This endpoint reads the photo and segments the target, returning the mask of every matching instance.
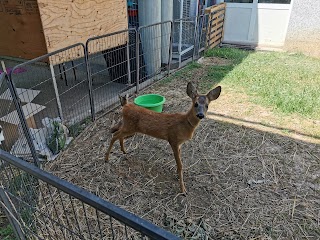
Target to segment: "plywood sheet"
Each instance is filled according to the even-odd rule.
[[[22,110],[26,119],[32,117],[47,107],[38,104],[30,103],[25,104],[27,105],[22,106]],[[0,121],[5,122],[12,124],[17,125],[21,122],[20,121],[17,111],[16,110],[0,118]]]
[[[30,59],[37,57],[46,53],[47,51],[40,18],[37,2],[36,0],[12,0],[8,1],[0,1],[0,55]]]
[[[48,50],[50,52],[60,49],[79,42],[85,43],[88,38],[118,31],[123,30],[128,28],[126,0],[38,0],[39,7],[43,28]],[[108,47],[115,47],[123,44],[127,41],[125,38],[113,39],[113,41]],[[81,51],[76,56],[83,55]]]
[[[29,103],[41,92],[38,90],[28,89],[20,88],[16,88],[17,95],[18,95],[21,102],[25,102]],[[13,100],[9,89],[8,88],[5,92],[0,95],[0,99],[3,100],[7,100],[11,101]]]

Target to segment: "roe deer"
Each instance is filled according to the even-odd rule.
[[[186,193],[186,189],[184,184],[182,168],[182,163],[180,155],[180,148],[183,143],[193,137],[193,134],[201,119],[205,118],[208,108],[208,104],[219,97],[221,92],[221,88],[220,85],[205,95],[199,95],[196,88],[189,82],[187,86],[187,94],[192,100],[192,105],[190,109],[187,113],[175,113],[171,114],[163,113],[158,113],[138,106],[132,103],[128,103],[126,97],[120,97],[121,105],[123,105],[122,114],[122,121],[112,128],[111,131],[114,134],[106,154],[106,161],[108,161],[110,152],[115,141],[119,140],[122,152],[126,153],[124,146],[124,139],[134,135],[136,133],[142,133],[150,136],[168,141],[173,151],[177,166],[177,172],[179,176],[179,182],[182,193]]]

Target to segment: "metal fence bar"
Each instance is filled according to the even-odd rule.
[[[170,35],[170,39],[169,54],[168,69],[168,75],[170,74],[172,59],[172,52],[173,36],[173,22],[171,21]]]
[[[137,95],[139,92],[139,88],[140,74],[140,56],[139,51],[140,47],[139,44],[140,42],[139,33],[137,30],[136,39],[136,64],[137,68],[136,75],[136,91]]]
[[[139,74],[137,74],[137,82],[136,86],[137,92],[142,88],[146,87],[151,84],[167,75],[170,71],[172,54],[172,21],[162,21],[164,22],[155,23],[150,25],[144,26],[139,27],[137,32],[136,45],[138,49],[137,54],[137,64],[139,67]]]
[[[88,76],[86,56],[86,52],[84,44],[78,43],[17,65],[10,71],[8,86],[20,120],[16,119],[9,121],[7,125],[14,125],[19,123],[22,127],[25,136],[15,134],[10,141],[8,150],[18,157],[22,157],[31,155],[36,163],[39,159],[39,155],[47,157],[50,161],[65,145],[71,141],[71,137],[77,136],[88,122],[88,118],[95,119],[94,112],[95,114],[92,98],[92,84]],[[51,139],[55,122],[60,122],[68,128],[68,130],[64,127],[66,138],[66,143],[62,142],[58,150],[53,150],[55,143]],[[29,149],[26,145],[20,146],[23,141],[28,142]],[[12,112],[5,117],[10,117],[15,113]],[[31,133],[28,137],[27,129]],[[1,100],[0,105],[6,101]],[[22,106],[21,102],[27,103]],[[47,144],[50,140],[51,146]],[[69,136],[66,135],[69,129]]]
[[[199,54],[205,50],[206,50],[206,37],[208,29],[208,23],[207,25],[209,15],[207,14],[205,14],[200,16],[201,22],[200,34],[199,41],[198,50],[198,54]],[[204,27],[205,25],[205,29]]]
[[[196,30],[197,32],[198,17],[195,16],[191,17],[186,17],[178,19],[173,20],[173,39],[174,37],[173,46],[173,58],[176,59],[179,68],[185,65],[188,61],[193,60],[195,54],[194,54],[196,46],[197,38],[196,40],[197,35]]]
[[[136,38],[136,29],[132,28],[129,29],[90,38],[86,41],[86,47],[88,67],[88,75],[91,82],[95,83],[92,90],[93,96],[93,102],[95,109],[95,115],[102,110],[109,110],[116,104],[118,104],[118,94],[124,92],[129,93],[129,94],[134,92],[133,88],[135,79],[134,75],[136,70],[134,64],[136,55],[134,54],[136,50],[135,40]],[[130,37],[134,34],[134,38]]]
[[[24,235],[19,223],[19,222],[15,216],[14,217],[14,212],[11,204],[5,192],[1,186],[0,189],[0,202],[5,213],[10,223],[13,228],[15,234],[18,239],[25,240]]]
[[[92,81],[90,73],[90,70],[88,58],[88,54],[86,46],[85,47],[85,59],[86,71],[88,82],[89,92],[90,108],[91,114],[91,118],[92,122],[94,122],[96,118],[95,111],[95,107],[93,98]]]
[[[60,79],[65,79],[65,87],[61,83],[57,86],[59,93],[58,99],[52,99],[42,103],[42,105],[50,104],[54,101],[58,101],[60,98],[60,103],[64,112],[63,116],[65,121],[72,122],[79,120],[74,120],[72,113],[69,117],[65,115],[69,112],[70,107],[71,109],[77,103],[66,102],[67,95],[75,91],[75,88],[78,92],[80,87],[84,87],[82,85],[90,81],[84,73],[83,76],[83,80],[79,80],[79,77],[75,74],[77,69],[83,68],[86,74],[85,55],[86,53],[84,44],[80,43],[72,45],[68,47],[63,48],[28,61],[17,65],[13,68],[9,75],[9,77],[12,81],[15,88],[17,88],[17,81],[21,85],[20,77],[16,76],[15,71],[21,68],[30,68],[35,66],[43,68],[34,74],[38,74],[38,82],[36,82],[34,86],[29,86],[30,89],[37,88],[46,84],[50,89],[49,83],[52,78],[52,74],[50,72],[50,64],[58,66],[60,70],[59,74],[54,74],[55,78],[60,75]],[[86,87],[85,85],[86,90],[85,94],[87,94],[90,96],[90,83]],[[81,114],[78,109],[74,109],[79,111],[73,114],[81,115],[86,110],[81,110]],[[73,85],[68,84],[68,80],[75,80]],[[81,94],[84,94],[85,93],[74,94],[72,95],[76,96],[81,99]],[[59,108],[58,103],[55,107],[59,114]],[[47,75],[46,66],[49,66],[49,70]],[[54,109],[51,109],[51,115],[56,115],[53,113]],[[72,65],[68,67],[66,63],[67,63]],[[80,63],[75,63],[75,61],[80,61]],[[61,66],[62,65],[63,70],[61,73]],[[79,69],[78,74],[81,72]],[[27,77],[31,78],[29,75]],[[83,99],[78,100],[82,101]],[[69,109],[66,109],[67,106]]]
[[[17,93],[16,89],[12,80],[12,79],[5,74],[5,78],[7,82],[9,89],[11,93],[12,98],[19,117],[22,128],[31,152],[34,161],[34,165],[39,166],[39,161],[32,139],[27,123],[27,121],[22,109],[21,103]],[[14,70],[15,69],[14,67],[10,73],[10,77],[11,75],[11,74]]]
[[[153,239],[179,239],[178,237],[154,225],[147,221],[116,206],[102,199],[91,193],[55,176],[36,167],[22,160],[17,158],[2,150],[0,150],[0,159],[7,162],[12,165],[31,175],[36,178],[41,180],[54,187],[76,198],[102,212],[114,218],[138,231],[147,236]]]
[[[128,40],[126,47],[127,64],[128,78],[128,82],[130,86],[131,83],[131,74],[130,59],[130,53],[129,46],[129,42]]]
[[[52,64],[50,64],[50,69],[52,77],[54,89],[56,95],[56,99],[59,113],[59,115],[62,121],[63,121],[63,115],[61,103],[59,96],[57,84],[54,72],[54,69]]]

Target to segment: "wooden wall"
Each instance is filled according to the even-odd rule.
[[[30,59],[37,57],[46,53],[47,52],[46,45],[44,40],[41,22],[37,4],[37,0],[0,0],[0,55]]]
[[[80,42],[85,43],[88,38],[127,29],[128,27],[126,0],[0,0],[0,55],[31,59],[39,56],[71,45]],[[107,48],[112,48],[126,43],[128,36],[124,34],[122,36],[99,40],[96,44]],[[78,47],[78,53],[72,55],[83,56],[83,52]],[[96,51],[100,51],[98,46]],[[66,58],[75,58],[71,56]],[[68,59],[60,59],[63,61]]]
[[[88,38],[113,32],[123,30],[128,28],[126,0],[38,0],[39,8],[47,47],[49,52],[80,42],[85,43]],[[125,43],[126,39],[121,36],[120,41],[114,38],[113,42],[108,46],[113,47],[121,45]]]
[[[217,46],[222,42],[224,31],[224,23],[226,8],[226,3],[221,3],[217,5],[214,5],[205,9],[205,13],[209,15],[208,18],[208,25],[206,39],[206,46],[211,49]]]

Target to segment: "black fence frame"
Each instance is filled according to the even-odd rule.
[[[0,149],[0,160],[4,161],[5,164],[9,164],[33,176],[37,179],[39,179],[76,198],[102,212],[108,215],[143,234],[144,235],[152,239],[169,239],[173,240],[175,239],[180,239],[174,235],[139,217],[120,208],[89,192],[66,181],[40,169],[39,168],[16,157]],[[17,221],[7,208],[6,213],[8,218],[12,224],[18,237],[21,238],[21,234],[22,232]],[[3,189],[2,193],[9,191],[2,186],[0,186],[0,190]],[[0,194],[0,198],[4,203],[3,194]]]

